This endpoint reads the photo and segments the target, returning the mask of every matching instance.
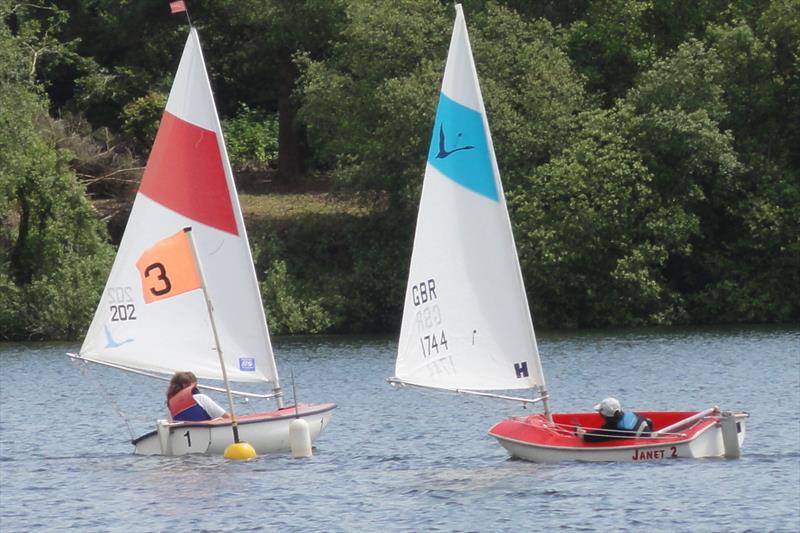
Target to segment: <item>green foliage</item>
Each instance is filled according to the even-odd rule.
[[[728,207],[729,217],[721,223],[729,229],[722,246],[698,247],[701,264],[692,266],[690,272],[706,275],[707,282],[691,297],[693,321],[701,323],[760,322],[784,322],[797,320],[800,305],[794,296],[800,289],[800,182],[797,173],[773,166],[766,166],[751,190],[744,190],[730,201]]]
[[[228,153],[232,164],[237,170],[264,170],[271,166],[277,159],[278,151],[278,125],[276,116],[251,109],[244,103],[236,116],[223,122],[223,126]]]
[[[410,224],[379,213],[367,214],[331,209],[329,213],[313,215],[291,215],[281,220],[252,221],[249,226],[250,239],[254,246],[257,271],[265,273],[262,292],[269,315],[270,328],[275,332],[384,332],[396,328],[399,323],[411,244],[409,235],[405,230]],[[389,253],[383,242],[393,243]],[[377,233],[383,239],[375,239]]]
[[[390,213],[380,213],[358,220],[349,229],[347,237],[352,256],[352,267],[347,272],[344,285],[346,326],[348,331],[379,332],[396,331],[400,324],[413,236],[406,229],[413,227],[411,220],[393,217]],[[374,235],[381,235],[377,240]]]
[[[0,97],[0,224],[0,287],[4,309],[0,316],[0,338],[73,338],[87,325],[111,259],[110,248],[105,241],[105,231],[97,219],[82,187],[67,166],[69,153],[57,149],[49,138],[49,122],[42,99],[28,80],[21,80],[11,68],[2,70]],[[0,31],[0,50],[20,45],[3,27]]]
[[[122,131],[132,140],[134,149],[140,153],[148,153],[153,144],[163,111],[166,105],[168,94],[152,91],[141,97],[136,98],[124,106],[121,113]]]
[[[630,88],[639,72],[647,69],[655,58],[654,46],[645,27],[645,18],[653,3],[648,0],[590,0],[585,16],[571,25],[569,47],[571,56],[574,60],[579,71],[588,78],[588,89],[604,98],[606,105],[610,105]]]
[[[300,113],[317,156],[318,164],[333,169],[336,184],[345,190],[364,194],[371,200],[382,194],[390,195],[389,205],[401,210],[409,209],[418,191],[425,158],[451,22],[440,4],[431,0],[424,2],[405,0],[401,2],[353,3],[348,6],[348,25],[343,29],[341,41],[334,48],[331,58],[325,62],[315,61],[309,55],[302,58],[300,83],[303,104]],[[418,46],[407,46],[410,41]]]
[[[187,28],[181,25],[178,18],[171,16],[163,3],[151,0],[121,3],[117,0],[70,1],[69,18],[59,34],[62,40],[75,39],[75,51],[83,60],[69,69],[60,69],[47,73],[52,80],[52,88],[47,91],[55,108],[66,108],[73,113],[86,116],[93,128],[108,127],[118,134],[123,128],[123,122],[133,116],[122,111],[137,98],[143,98],[146,109],[148,95],[166,94],[177,66],[176,50],[181,50],[187,34]],[[134,114],[145,120],[135,132],[146,135],[148,115]]]
[[[746,4],[751,6],[756,3],[751,0],[738,1],[722,0],[696,0],[689,2],[682,0],[659,0],[651,2],[647,10],[643,15],[643,26],[655,45],[656,54],[660,57],[667,55],[685,41],[693,38],[701,38],[709,24],[713,24],[729,17],[731,10],[736,11],[736,4]]]
[[[231,115],[239,111],[239,102],[244,102],[254,110],[271,113],[278,110],[278,100],[291,92],[296,76],[291,58],[299,52],[321,60],[336,40],[345,9],[343,0],[308,1],[262,0],[218,0],[203,7],[202,14],[207,23],[200,31],[213,79],[217,101],[223,115]],[[287,88],[288,92],[284,95],[278,94]]]
[[[0,6],[0,18],[14,26],[14,45],[23,49],[27,73],[27,81],[32,83],[38,79],[44,86],[49,83],[51,74],[56,68],[82,61],[80,56],[75,53],[76,40],[60,39],[56,37],[69,18],[68,12],[46,2],[40,5],[28,3],[21,3],[14,5],[6,0]]]
[[[271,330],[274,334],[319,333],[327,330],[333,320],[320,303],[320,299],[301,294],[301,290],[297,287],[297,283],[289,273],[285,261],[275,260],[265,274],[265,279],[261,284],[262,297],[265,303]]]
[[[680,298],[670,291],[661,269],[671,253],[684,253],[683,243],[697,227],[694,217],[661,206],[653,184],[654,178],[633,146],[623,136],[625,116],[618,112],[595,112],[582,115],[580,133],[563,153],[534,172],[523,190],[517,190],[510,197],[523,271],[537,322],[544,325],[576,326],[669,323],[679,320],[683,313]]]
[[[567,144],[575,131],[575,116],[589,105],[583,86],[584,80],[576,73],[560,43],[561,38],[547,21],[529,22],[513,12],[490,6],[486,13],[477,13],[473,20],[471,36],[480,80],[501,172],[507,187],[511,188],[521,183],[532,169],[547,162]]]
[[[257,272],[263,273],[262,296],[266,308],[271,331],[278,334],[330,332],[341,326],[342,317],[340,289],[342,273],[329,252],[329,247],[336,245],[339,232],[330,228],[342,229],[342,217],[335,215],[323,215],[312,217],[290,215],[284,220],[253,221],[249,226]]]
[[[7,24],[0,24],[0,81],[6,90],[28,80],[28,74],[26,67],[26,56],[17,38],[15,38]],[[0,15],[7,16],[7,8],[2,4],[0,4]]]
[[[23,338],[34,339],[59,339],[68,340],[79,339],[86,331],[94,314],[101,289],[111,265],[111,255],[109,251],[84,257],[74,254],[65,254],[65,264],[49,273],[38,276],[20,290],[20,304],[16,311],[16,321],[8,331],[17,331],[24,334]],[[18,333],[14,337],[23,337]]]
[[[709,30],[716,44],[710,48],[690,39],[643,77],[640,84],[628,94],[628,102],[642,113],[631,123],[630,134],[649,168],[658,176],[657,189],[663,197],[662,202],[680,206],[684,213],[691,213],[699,222],[699,231],[688,240],[690,254],[670,258],[666,273],[673,287],[684,295],[692,322],[783,321],[797,315],[798,306],[785,298],[786,287],[800,288],[798,280],[797,213],[800,205],[796,172],[788,171],[773,158],[785,158],[783,123],[772,98],[771,55],[745,23],[741,22],[733,26],[718,26]],[[774,147],[770,156],[751,151],[767,142]],[[758,140],[762,135],[776,136],[776,141]],[[759,131],[750,133],[753,124],[760,124]]]
[[[645,113],[659,110],[680,109],[688,113],[703,110],[713,119],[719,122],[725,119],[728,114],[723,98],[722,75],[723,65],[714,50],[709,51],[701,41],[690,39],[681,45],[666,58],[656,62],[651,69],[643,73],[637,83],[626,95],[626,103],[633,105],[637,113]]]
[[[10,277],[6,271],[6,267],[0,267],[0,300],[4,304],[0,306],[0,340],[5,340],[19,336],[26,329],[19,322],[22,317],[20,314],[23,299],[20,288],[17,285]]]
[[[579,0],[476,0],[465,3],[469,32],[502,177],[507,191],[525,278],[538,325],[581,326],[800,320],[800,240],[800,11],[796,0]],[[292,170],[275,161],[306,161],[311,174],[330,177],[339,197],[368,207],[334,212],[315,203],[285,219],[248,220],[270,317],[275,332],[394,330],[398,324],[416,210],[453,19],[452,4],[438,0],[287,2],[283,0],[223,0],[192,5],[217,102],[223,119],[229,153],[238,171]],[[182,18],[171,16],[162,2],[101,0],[29,4],[0,2],[0,338],[66,338],[82,333],[111,257],[104,230],[77,175],[93,197],[124,211],[136,169],[150,147],[187,30]]]
[[[344,39],[327,62],[316,62],[306,58],[303,63],[301,119],[306,123],[310,140],[322,164],[333,168],[335,183],[345,190],[389,195],[389,207],[407,213],[415,208],[430,137],[452,23],[452,11],[431,0],[427,2],[383,2],[364,5],[355,2],[348,11],[349,23],[343,30]],[[473,47],[503,173],[513,185],[533,167],[546,161],[571,135],[573,118],[586,102],[580,78],[573,72],[555,30],[546,22],[526,22],[517,13],[489,4],[484,12],[477,12],[470,22]],[[409,48],[408,42],[420,44]]]

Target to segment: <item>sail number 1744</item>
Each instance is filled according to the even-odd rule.
[[[420,337],[420,341],[422,349],[423,356],[427,357],[433,354],[438,354],[442,351],[448,350],[448,342],[444,330],[439,331],[441,332],[435,332],[431,334]]]
[[[436,290],[436,283],[433,277],[411,285],[411,297],[413,305],[418,308],[416,313],[417,325],[420,336],[419,338],[423,356],[426,358],[432,355],[436,355],[448,350],[448,342],[444,329],[439,329],[442,323],[441,311],[437,303],[438,297]]]

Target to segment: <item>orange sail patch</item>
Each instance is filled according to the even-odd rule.
[[[160,241],[155,245],[144,252],[135,265],[140,273],[145,304],[171,297],[203,287],[188,234],[183,229],[175,234]]]

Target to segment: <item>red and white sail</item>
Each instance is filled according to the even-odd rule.
[[[199,260],[204,272],[229,379],[237,381],[277,381],[277,372],[250,249],[220,124],[217,114],[197,32],[191,28],[150,157],[113,266],[95,315],[80,352],[84,359],[120,365],[130,368],[167,374],[188,369],[201,378],[222,379],[222,374],[202,291],[188,292],[155,305],[145,305],[136,263],[142,253],[157,242],[187,226],[192,226]]]

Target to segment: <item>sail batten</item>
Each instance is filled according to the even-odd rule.
[[[456,5],[457,14],[432,135],[423,184],[405,300],[395,373],[398,380],[432,388],[477,391],[537,388],[543,391],[545,385],[536,342],[485,110],[461,6]]]

